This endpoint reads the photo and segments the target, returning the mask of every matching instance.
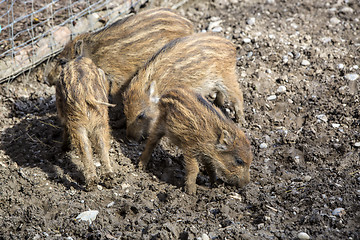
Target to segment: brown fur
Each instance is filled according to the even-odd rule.
[[[158,8],[141,12],[137,14],[118,21],[106,28],[95,33],[86,33],[78,36],[67,44],[64,49],[57,58],[57,60],[47,76],[47,81],[51,84],[55,84],[61,71],[62,63],[70,60],[80,55],[90,58],[96,65],[104,71],[111,82],[112,82],[111,93],[116,103],[120,103],[122,90],[136,73],[139,68],[145,64],[148,59],[167,43],[174,39],[188,35],[193,34],[193,26],[191,22],[168,9],[162,8]]]
[[[151,102],[149,96],[152,91],[156,96],[160,96],[169,89],[185,87],[189,87],[204,96],[208,95],[213,92],[217,92],[216,105],[223,106],[226,100],[233,106],[237,120],[243,119],[243,94],[237,81],[236,64],[236,50],[233,44],[224,38],[210,34],[204,33],[194,34],[194,35],[174,40],[165,46],[156,54],[152,57],[149,61],[138,73],[131,82],[124,95],[124,112],[126,116],[127,126],[127,136],[138,141],[147,135],[149,126],[157,113],[156,104]],[[156,88],[151,87],[153,83],[156,83]]]
[[[108,154],[110,140],[108,118],[108,99],[109,85],[102,70],[97,68],[95,64],[88,58],[83,57],[79,57],[65,64],[60,80],[56,83],[56,104],[59,117],[64,127],[64,148],[70,142],[73,147],[78,150],[82,162],[84,166],[84,173],[85,181],[88,187],[92,187],[97,182],[97,178],[94,163],[92,158],[93,152],[91,146],[91,142],[95,143],[100,155],[102,170],[102,174],[107,180],[112,177],[113,172]]]
[[[151,128],[145,149],[140,158],[139,167],[145,168],[151,156],[153,150],[163,136],[168,137],[171,141],[182,149],[184,153],[184,157],[186,173],[185,191],[193,195],[196,191],[196,179],[199,169],[197,158],[204,164],[212,182],[216,180],[216,171],[227,182],[241,187],[247,184],[250,180],[249,168],[253,158],[249,141],[241,130],[218,109],[200,95],[195,93],[188,89],[175,89],[167,92],[161,97],[158,104],[160,113],[154,124]]]

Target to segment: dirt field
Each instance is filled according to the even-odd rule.
[[[84,191],[75,162],[61,152],[61,128],[56,115],[55,90],[43,83],[43,65],[11,82],[0,85],[0,124],[1,134],[0,157],[0,239],[234,239],[306,239],[301,232],[305,233],[312,239],[360,239],[360,37],[360,3],[356,0],[297,1],[271,0],[189,0],[178,8],[178,12],[194,22],[197,31],[214,31],[230,39],[237,45],[239,78],[244,94],[247,125],[243,127],[252,144],[254,159],[251,169],[252,182],[241,190],[222,183],[211,189],[206,173],[198,175],[198,194],[192,197],[183,192],[184,170],[181,163],[182,157],[160,147],[155,151],[147,173],[134,168],[144,146],[125,144],[125,129],[113,128],[110,156],[117,168],[117,184],[110,190],[101,185],[93,192]],[[75,219],[79,214],[90,209],[100,211],[92,223]],[[170,6],[177,1],[153,1],[144,7]]]

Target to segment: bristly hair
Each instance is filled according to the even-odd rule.
[[[214,107],[209,101],[204,98],[199,94],[196,94],[197,100],[204,106],[209,110],[214,113],[215,113],[223,122],[225,119],[221,113],[216,109]]]

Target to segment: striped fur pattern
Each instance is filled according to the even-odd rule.
[[[129,82],[141,66],[163,46],[172,40],[181,37],[189,35],[193,33],[193,26],[191,22],[172,11],[165,8],[158,8],[144,11],[116,22],[104,29],[95,33],[88,33],[80,35],[66,45],[64,49],[58,57],[58,60],[48,75],[47,80],[50,84],[54,84],[61,69],[61,62],[73,59],[78,55],[82,55],[93,60],[94,63],[104,71],[112,83],[111,89],[111,93],[114,97],[116,102],[119,102],[123,88],[127,86]]]
[[[188,89],[177,89],[167,91],[160,99],[158,104],[160,113],[150,131],[149,137],[147,141],[145,149],[140,158],[139,167],[145,168],[151,156],[153,150],[163,136],[167,137],[175,144],[183,150],[186,171],[185,188],[186,192],[193,194],[196,192],[196,178],[199,171],[198,160],[203,163],[213,183],[216,179],[216,173],[228,183],[241,187],[247,184],[250,180],[249,168],[253,158],[249,141],[246,137],[243,131],[238,128],[235,123],[225,117],[223,113],[200,95]]]
[[[243,119],[243,95],[237,80],[238,78],[236,70],[236,48],[231,42],[222,37],[207,33],[199,33],[193,35],[174,40],[165,46],[149,60],[145,66],[141,69],[131,82],[128,89],[124,92],[124,112],[126,116],[127,126],[127,136],[138,141],[147,134],[151,121],[155,118],[157,113],[156,106],[156,101],[152,101],[150,95],[160,96],[165,92],[171,89],[176,88],[187,87],[204,96],[216,92],[216,96],[215,104],[221,107],[228,102],[234,109],[236,118],[238,121]],[[156,83],[156,88],[153,88],[153,83]]]
[[[95,143],[100,156],[102,171],[102,175],[107,182],[112,178],[113,171],[109,157],[110,131],[108,121],[108,100],[109,84],[105,77],[104,72],[100,69],[88,58],[82,57],[78,57],[65,65],[60,78],[56,85],[56,103],[58,114],[64,128],[64,132],[63,147],[66,148],[69,144],[78,151],[81,160],[84,166],[84,172],[85,182],[88,188],[92,188],[98,181],[92,155],[93,153],[91,143]]]

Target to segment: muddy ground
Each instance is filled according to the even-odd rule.
[[[61,152],[61,129],[56,113],[54,89],[43,83],[43,65],[0,87],[0,127],[1,131],[0,160],[0,239],[242,239],[297,239],[300,232],[304,232],[312,239],[360,239],[360,77],[360,3],[356,0],[297,1],[262,0],[162,1],[149,2],[145,7],[168,6],[182,2],[177,11],[194,22],[197,31],[215,31],[237,44],[239,80],[244,93],[246,122],[244,129],[252,143],[254,159],[251,169],[252,182],[241,190],[221,182],[217,187],[210,188],[206,174],[199,174],[197,196],[189,196],[182,191],[184,172],[181,162],[182,157],[159,147],[154,153],[148,171],[144,172],[134,168],[143,146],[125,144],[125,129],[113,128],[110,156],[117,169],[116,185],[110,190],[101,185],[93,192],[84,191],[79,175],[81,171],[77,162]],[[90,209],[100,211],[92,223],[76,220],[77,215]]]

